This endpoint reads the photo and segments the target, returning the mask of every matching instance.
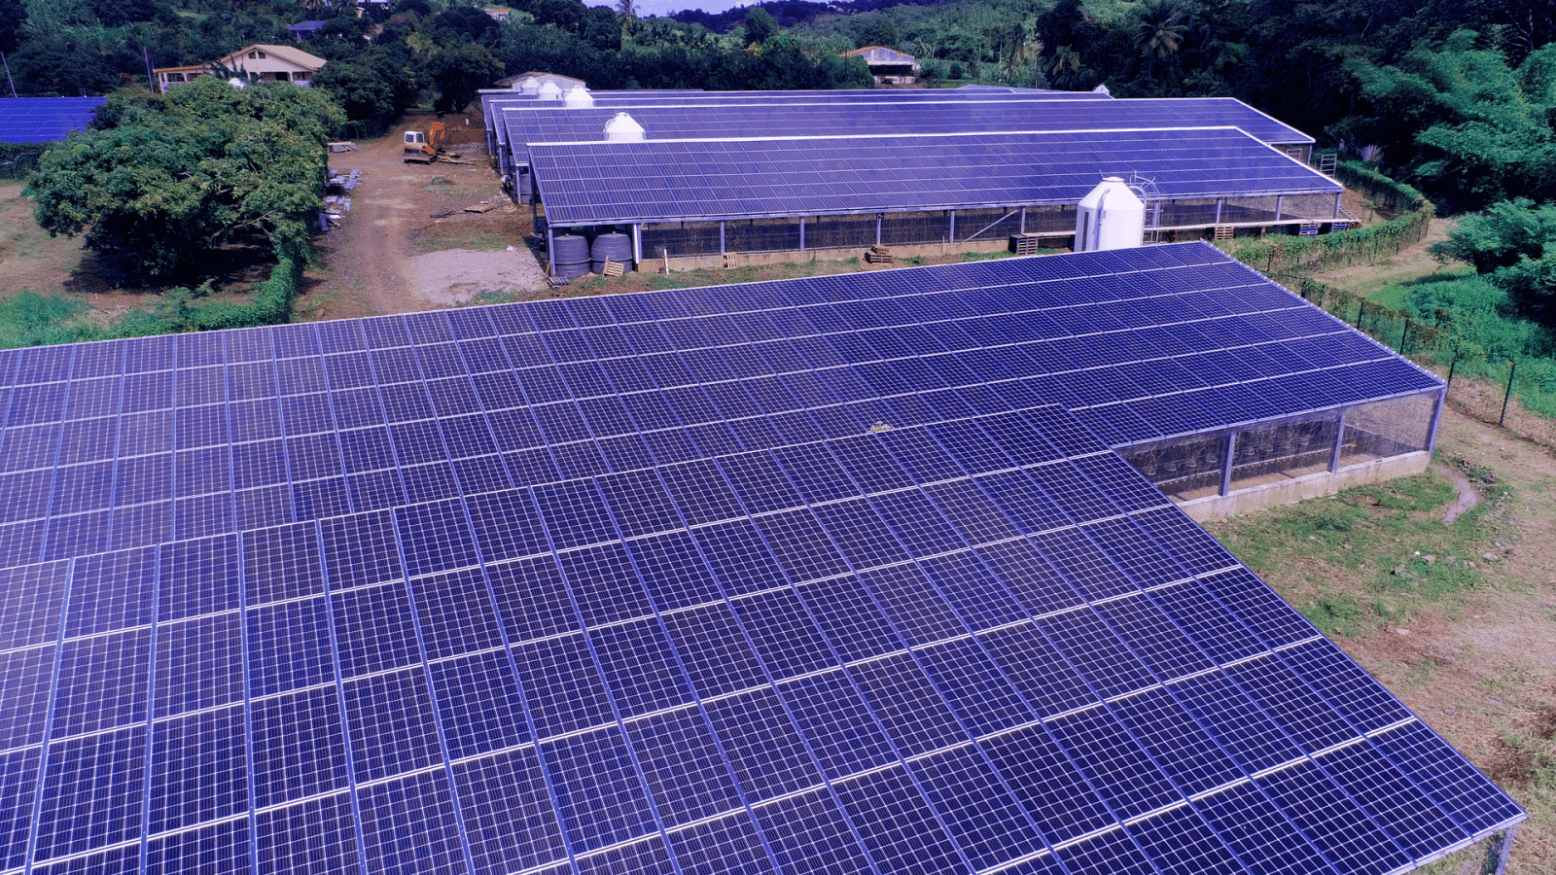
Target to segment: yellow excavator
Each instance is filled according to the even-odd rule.
[[[432,122],[426,131],[406,131],[404,135],[403,163],[420,163],[429,164],[435,161],[444,150],[448,139],[447,127],[442,122]]]

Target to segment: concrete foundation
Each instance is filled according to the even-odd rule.
[[[1333,494],[1351,486],[1384,481],[1425,472],[1430,460],[1430,452],[1419,451],[1398,456],[1364,462],[1344,467],[1332,474],[1324,471],[1236,490],[1225,496],[1213,495],[1179,502],[1179,507],[1196,521],[1203,522]]]

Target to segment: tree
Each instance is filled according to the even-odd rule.
[[[488,87],[503,74],[503,67],[483,46],[460,42],[440,47],[433,56],[428,66],[434,84],[438,90],[436,106],[440,111],[461,112],[476,98],[480,89]]]
[[[321,209],[326,140],[344,116],[324,93],[280,83],[262,83],[238,90],[213,77],[204,77],[169,94],[123,108],[114,127],[90,131],[48,148],[26,189],[36,202],[36,221],[51,234],[84,235],[84,243],[122,278],[134,281],[162,279],[193,269],[216,248],[247,235],[268,241],[278,255],[299,260],[306,254],[310,225]]]
[[[1441,205],[1452,210],[1475,209],[1520,195],[1542,200],[1556,199],[1556,134],[1551,113],[1556,109],[1556,44],[1530,54],[1516,70],[1499,50],[1476,48],[1477,34],[1461,30],[1439,50],[1423,46],[1411,50],[1399,65],[1379,65],[1356,59],[1347,65],[1368,104],[1367,115],[1352,119],[1336,130],[1350,140],[1382,146],[1386,161]]]
[[[635,0],[617,0],[616,9],[621,18],[621,26],[624,35],[629,36],[635,31],[638,21],[637,8]]]
[[[759,6],[749,10],[745,17],[745,28],[746,32],[745,41],[747,45],[758,45],[764,43],[778,32],[780,28],[775,18],[764,9]]]

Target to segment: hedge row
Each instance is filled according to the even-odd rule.
[[[1434,206],[1418,191],[1408,185],[1394,181],[1360,162],[1348,161],[1339,165],[1337,175],[1347,188],[1363,190],[1383,209],[1398,213],[1395,217],[1375,226],[1352,229],[1314,237],[1276,236],[1238,239],[1221,245],[1235,259],[1265,272],[1326,270],[1366,263],[1395,254],[1423,239],[1435,214]]]

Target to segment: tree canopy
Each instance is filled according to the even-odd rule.
[[[117,97],[112,127],[89,131],[45,152],[27,187],[35,201],[37,222],[52,234],[79,235],[121,278],[138,281],[167,279],[193,267],[213,250],[247,233],[269,241],[279,255],[299,260],[306,251],[310,223],[321,209],[326,143],[332,128],[343,122],[343,115],[325,94],[283,83],[262,83],[238,90],[213,77],[204,77],[163,97],[134,100]]]

